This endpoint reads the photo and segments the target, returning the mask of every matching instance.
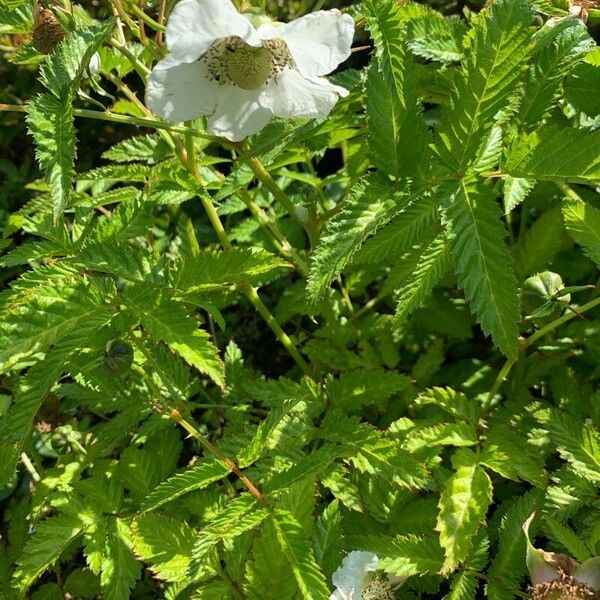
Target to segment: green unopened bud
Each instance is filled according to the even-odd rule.
[[[561,294],[564,285],[560,275],[549,271],[545,271],[528,278],[523,285],[521,296],[523,309],[526,315],[538,322],[548,321],[557,318],[565,307],[571,302],[571,298],[570,294]]]
[[[106,372],[119,375],[123,374],[130,368],[133,361],[133,349],[131,345],[120,340],[112,340],[107,343],[105,353],[104,359],[102,363],[102,367]]]

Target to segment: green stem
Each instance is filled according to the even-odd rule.
[[[140,8],[135,4],[131,4],[132,13],[136,16],[148,26],[156,31],[162,32],[166,31],[166,27],[155,21]]]
[[[494,398],[497,393],[510,372],[516,361],[509,359],[505,363],[498,374],[487,397],[482,406],[482,414],[487,414],[491,408],[492,404]]]
[[[585,313],[600,305],[600,296],[578,308],[576,312],[569,312],[556,319],[527,338],[521,341],[520,354],[524,353],[527,349],[543,337],[560,326]],[[488,411],[494,397],[498,392],[502,384],[505,380],[516,361],[508,359],[498,374],[483,406],[484,413]]]
[[[264,304],[253,287],[246,281],[241,281],[236,288],[247,297],[288,352],[305,374],[310,374],[309,366],[302,357],[292,341],[282,329],[277,321]],[[210,197],[206,193],[200,192],[200,198],[222,247],[226,250],[230,250],[232,246],[225,231]],[[186,156],[180,155],[180,159],[201,186],[202,180],[197,165],[193,140],[190,136],[186,136]]]
[[[244,158],[258,180],[270,191],[273,196],[285,209],[304,229],[308,235],[312,246],[317,242],[318,231],[316,227],[310,223],[308,212],[304,209],[295,205],[282,190],[260,160],[260,159],[254,156],[249,156]],[[242,146],[243,151],[247,151],[247,146]]]
[[[174,409],[169,411],[169,417],[176,422],[201,444],[206,450],[210,452],[220,460],[239,478],[249,491],[259,502],[264,503],[265,499],[262,493],[249,477],[244,474],[236,463],[225,454],[216,446],[206,439],[194,425],[187,420],[183,418],[179,411]]]
[[[204,209],[218,238],[221,245],[225,250],[230,250],[232,246],[230,242],[210,197],[206,192],[202,191],[198,193]],[[194,140],[191,136],[186,134],[185,138],[186,154],[182,161],[199,184],[203,187],[202,178],[198,168],[195,152]]]
[[[73,111],[74,116],[79,117],[130,125],[168,131],[174,133],[185,134],[203,139],[214,140],[214,137],[203,133],[189,127],[173,125],[159,120],[119,114],[106,111],[106,112],[74,108]],[[0,104],[0,112],[10,112],[27,113],[27,105],[18,105]]]
[[[253,216],[261,226],[269,231],[280,247],[282,255],[293,263],[297,271],[304,277],[308,277],[308,266],[304,260],[291,245],[287,239],[279,229],[275,220],[271,219],[259,205],[255,202],[248,190],[243,189],[237,193]]]
[[[554,182],[560,190],[565,194],[565,196],[571,200],[578,202],[583,202],[583,200],[570,186],[563,182]]]
[[[544,336],[558,327],[568,322],[586,312],[600,305],[600,296],[578,308],[576,312],[569,312],[553,321],[524,340],[523,345],[523,349],[527,348]]]
[[[305,375],[310,375],[310,368],[299,352],[290,338],[283,330],[275,318],[261,300],[256,291],[248,282],[245,281],[238,284],[237,289],[243,293],[250,301],[268,325],[278,340],[286,349]]]
[[[147,77],[150,73],[150,69],[140,61],[127,49],[125,45],[116,40],[112,39],[110,41],[111,45],[125,56],[127,57],[144,83],[145,85]]]

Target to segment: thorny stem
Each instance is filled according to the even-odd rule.
[[[158,9],[158,23],[162,26],[164,26],[164,23],[166,11],[166,0],[159,0]],[[163,46],[163,31],[158,31],[156,38],[156,42],[158,46]]]
[[[176,422],[201,444],[204,448],[210,452],[225,464],[243,483],[252,495],[256,497],[259,502],[265,503],[265,499],[262,493],[257,486],[253,483],[251,479],[244,474],[236,463],[221,451],[218,447],[214,445],[203,436],[198,429],[182,416],[177,409],[169,410],[168,416]]]
[[[109,40],[111,45],[125,56],[126,56],[131,63],[142,80],[145,84],[147,76],[150,74],[150,69],[135,57],[129,50],[125,45],[116,40],[113,39]]]
[[[26,452],[22,452],[20,456],[21,461],[26,469],[30,474],[33,481],[37,483],[41,480],[41,478],[32,462]]]
[[[140,38],[139,29],[123,8],[119,0],[110,0],[115,13],[128,27],[132,31],[136,37]]]
[[[198,441],[203,448],[215,456],[229,468],[242,482],[250,492],[256,497],[259,502],[264,503],[265,499],[262,493],[252,480],[243,473],[237,464],[204,436],[191,421],[191,417],[184,418],[178,409],[172,406],[167,406],[168,411],[167,415],[189,433],[192,437]],[[151,366],[155,367],[155,361],[145,347],[142,341],[133,335],[132,340]],[[154,383],[144,369],[139,366],[136,370],[151,387],[156,388]],[[159,372],[161,378],[170,391],[171,395],[177,397],[168,378],[165,377]],[[156,400],[160,405],[162,402],[159,395]],[[155,389],[155,393],[158,395],[160,391]]]
[[[231,250],[231,244],[226,233],[211,199],[206,192],[202,191],[198,194],[208,217],[222,247],[226,250]],[[203,187],[202,177],[199,171],[195,153],[194,139],[190,136],[186,134],[185,141],[186,156],[181,158],[182,161],[199,184]]]
[[[174,125],[154,119],[131,116],[114,113],[107,111],[106,112],[73,108],[73,116],[131,125],[141,127],[145,127],[168,131],[181,134],[188,134],[199,138],[212,140],[213,137],[188,127]],[[27,107],[24,105],[18,105],[0,104],[0,112],[10,112],[27,113]]]

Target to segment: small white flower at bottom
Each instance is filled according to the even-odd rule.
[[[346,96],[348,91],[322,78],[350,56],[355,24],[351,16],[342,14],[339,10],[317,11],[286,24],[263,23],[256,29],[247,18],[238,13],[230,0],[181,0],[172,11],[167,24],[166,39],[169,55],[154,66],[146,90],[146,103],[153,112],[172,122],[194,119],[202,115],[209,115],[208,132],[237,142],[263,128],[274,117],[323,117],[328,114],[340,96]]]
[[[393,584],[387,577],[383,579],[374,576],[373,573],[377,570],[379,559],[374,553],[362,551],[352,551],[343,559],[342,564],[332,575],[332,581],[336,588],[329,600],[391,600],[395,599]]]

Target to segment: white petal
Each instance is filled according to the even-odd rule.
[[[342,564],[332,575],[332,581],[336,588],[329,600],[361,600],[362,593],[365,583],[365,579],[368,573],[376,570],[379,562],[378,557],[374,554],[370,552],[358,551],[352,551],[343,559]]]
[[[261,106],[258,100],[259,96],[259,90],[248,91],[232,86],[224,88],[224,93],[220,98],[215,112],[208,121],[208,131],[213,135],[224,137],[232,141],[239,141],[261,130],[271,119],[273,115],[269,109]]]
[[[217,83],[209,79],[206,68],[201,62],[181,63],[171,55],[156,64],[150,75],[146,90],[146,105],[156,114],[171,122],[177,122],[196,118],[201,115],[210,114],[215,110],[217,99],[221,89]]]
[[[343,14],[337,9],[326,11],[318,11],[304,16],[289,23],[279,26],[264,26],[259,28],[258,33],[262,39],[277,38],[282,38],[286,43],[299,72],[306,77],[322,76],[329,73],[350,56],[354,30],[354,19],[349,15]]]
[[[181,0],[174,8],[168,20],[166,34],[166,41],[169,51],[182,62],[193,62],[206,52],[215,40],[230,36],[239,36],[249,44],[255,46],[261,46],[260,40],[254,28],[249,21],[239,14],[230,0]]]
[[[261,93],[260,101],[263,106],[270,109],[274,115],[282,117],[324,117],[329,113],[337,101],[339,96],[343,92],[347,94],[346,90],[330,84],[327,80],[320,78],[306,79],[294,69],[286,69],[279,74],[276,80],[269,83]]]
[[[587,560],[576,569],[572,574],[573,579],[597,591],[600,589],[600,557],[594,557]]]

